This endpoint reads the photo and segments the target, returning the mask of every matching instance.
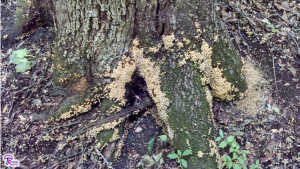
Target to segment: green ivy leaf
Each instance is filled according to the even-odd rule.
[[[24,72],[29,69],[31,69],[30,62],[26,59],[22,60],[24,59],[20,59],[20,63],[19,61],[16,66],[17,71],[15,72]]]
[[[219,136],[220,137],[217,137],[215,141],[219,141],[223,138]]]
[[[153,157],[155,161],[155,162],[159,162],[160,158],[161,160],[162,154],[163,153],[160,153],[156,155],[153,155]]]
[[[280,33],[280,31],[276,29],[272,29],[272,32],[275,32]]]
[[[228,155],[226,155],[226,157],[228,161],[232,161],[231,157]]]
[[[148,143],[148,150],[151,155],[152,151],[155,141],[155,138],[151,138]]]
[[[232,157],[233,160],[238,158],[236,153],[233,153],[233,159]]]
[[[184,168],[187,168],[187,161],[183,159],[181,159],[181,163]]]
[[[177,154],[180,156],[182,156],[182,152],[179,150],[177,150]]]
[[[236,149],[237,150],[241,149],[240,148],[240,145],[238,143]]]
[[[270,24],[268,25],[267,26],[273,29],[275,28],[272,24]]]
[[[233,164],[233,169],[240,169],[239,165],[237,164]]]
[[[227,165],[228,169],[231,169],[233,164],[232,161],[228,162]]]
[[[228,136],[227,139],[227,143],[231,143],[234,139],[234,136]]]
[[[162,141],[166,142],[168,138],[167,137],[166,135],[162,135],[158,136],[160,139]]]
[[[16,57],[20,58],[24,58],[26,54],[27,56],[29,52],[28,51],[25,47],[24,49],[13,51],[12,54],[16,54]]]
[[[280,112],[280,109],[276,107],[272,107],[272,108],[279,116]]]
[[[9,58],[10,58],[9,64],[13,63],[16,64],[18,63],[20,58],[18,58],[16,54],[12,54],[12,56],[11,54]]]
[[[10,60],[9,63],[13,63],[16,64],[16,67],[17,71],[15,72],[25,72],[26,70],[31,69],[30,62],[24,57],[27,56],[29,52],[28,51],[25,47],[24,49],[13,51],[11,55],[9,56]],[[32,57],[34,57],[33,55]]]
[[[219,135],[223,138],[223,132],[221,128],[219,131]]]
[[[229,152],[230,153],[234,151],[234,148],[232,147],[230,147]]]
[[[225,148],[227,146],[227,142],[226,141],[222,141],[219,145],[219,148]]]
[[[279,28],[282,24],[278,24],[274,26],[277,27],[275,28]]]
[[[240,164],[244,164],[244,159],[243,159],[240,157],[238,157],[238,162],[239,160]]]
[[[226,156],[222,156],[222,159],[225,163],[227,160]]]
[[[187,156],[191,154],[192,152],[192,150],[188,149],[184,151],[182,155],[183,156]]]
[[[235,141],[233,141],[231,145],[231,147],[235,148],[237,146],[237,142]]]
[[[178,164],[179,162],[179,165],[181,161],[180,157],[177,161]]]
[[[179,157],[176,153],[172,153],[174,154],[169,154],[167,157],[171,159],[175,159]]]
[[[259,160],[256,160],[256,165],[259,165]]]

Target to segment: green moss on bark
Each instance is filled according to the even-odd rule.
[[[243,65],[241,58],[234,47],[231,42],[227,42],[226,38],[219,38],[218,41],[213,43],[212,48],[213,53],[212,58],[212,65],[213,67],[217,67],[221,69],[223,69],[223,75],[226,79],[226,80],[234,85],[240,91],[236,92],[231,93],[235,95],[236,95],[235,99],[239,99],[241,93],[245,92],[247,88],[247,85],[245,79],[242,74],[241,70]],[[225,33],[223,33],[222,36],[225,36]]]
[[[59,109],[54,113],[52,117],[55,119],[59,119],[62,114],[67,112],[71,110],[72,110],[71,106],[76,105],[84,104],[83,103],[85,98],[85,94],[78,94],[73,96],[72,96],[65,99],[60,105]]]
[[[183,150],[191,148],[194,154],[188,158],[188,162],[189,168],[195,169],[204,168],[217,168],[217,164],[214,157],[210,157],[208,154],[211,150],[209,146],[209,140],[213,140],[213,124],[210,111],[210,105],[206,99],[205,90],[206,86],[201,84],[200,77],[201,79],[201,73],[189,62],[182,67],[178,67],[176,61],[177,57],[175,53],[171,56],[168,56],[166,61],[161,68],[165,73],[162,77],[162,84],[163,92],[167,93],[167,98],[172,102],[168,109],[169,121],[171,127],[175,132],[175,136],[173,141],[175,149]],[[197,151],[202,151],[204,154],[203,158],[199,159],[196,155]]]

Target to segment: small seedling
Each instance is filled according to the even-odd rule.
[[[159,137],[161,141],[166,142],[168,141],[168,139],[166,135],[159,135],[161,136],[157,136]]]
[[[225,166],[229,169],[233,168],[234,169],[242,169],[246,168],[245,160],[246,162],[247,160],[246,154],[250,154],[250,152],[245,150],[240,151],[240,145],[235,141],[234,140],[234,136],[228,136],[225,141],[222,141],[219,145],[218,147],[220,148],[224,148],[228,145],[230,146],[229,151],[229,153],[232,153],[232,158],[228,155],[226,153],[226,155],[222,157],[223,161],[223,167]],[[220,128],[219,132],[219,136],[218,136],[215,141],[220,141],[223,139],[224,135],[223,136],[223,132]]]
[[[259,163],[259,160],[255,160],[257,161],[248,167],[250,167],[250,169],[262,169],[262,168]]]
[[[270,35],[274,35],[272,34],[276,32],[279,33],[281,32],[277,29],[275,28],[279,28],[282,24],[278,24],[274,26],[275,25],[270,24],[266,25],[271,28],[272,33],[270,33]]]
[[[177,159],[177,163],[178,163],[185,168],[187,168],[187,161],[182,158],[182,157],[190,155],[192,152],[192,150],[188,149],[183,152],[183,153],[179,150],[177,150],[177,154],[175,153],[169,154],[167,157],[171,159]]]
[[[272,107],[272,108],[279,116],[280,112],[280,109],[277,107]]]
[[[151,138],[148,142],[148,150],[151,155],[152,151],[155,141],[155,138]],[[159,136],[158,136],[160,140],[164,142],[168,141],[168,139],[166,135],[161,135]]]
[[[25,47],[24,49],[13,51],[11,55],[9,56],[10,60],[9,63],[17,64],[16,65],[16,67],[17,71],[15,72],[25,72],[27,70],[31,69],[30,63],[27,58],[24,57],[30,57],[35,58],[35,56],[29,55],[27,54],[29,53],[27,49]]]

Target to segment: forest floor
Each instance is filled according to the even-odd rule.
[[[262,168],[300,168],[300,85],[299,81],[300,49],[299,45],[300,31],[300,3],[296,1],[258,1],[230,0],[228,4],[217,4],[216,8],[236,47],[244,61],[243,72],[247,79],[248,89],[243,100],[224,103],[214,99],[213,110],[216,125],[215,138],[219,135],[220,128],[224,133],[224,137],[235,136],[237,142],[241,145],[241,149],[251,151],[246,162],[248,167],[258,159]],[[2,3],[1,8],[1,94],[1,155],[8,153],[14,154],[15,158],[19,160],[22,168],[97,168],[106,164],[96,151],[90,154],[91,143],[78,139],[60,150],[60,145],[66,143],[62,136],[77,129],[84,118],[94,118],[93,114],[98,110],[92,109],[87,115],[60,122],[42,121],[40,115],[54,110],[61,102],[67,94],[63,89],[58,88],[51,83],[52,71],[52,59],[54,55],[54,43],[55,35],[51,27],[40,28],[23,35],[16,43],[8,43],[6,39],[9,31],[13,28],[16,2],[12,0]],[[163,134],[162,129],[155,124],[155,119],[148,114],[156,108],[151,108],[143,112],[142,116],[129,119],[126,124],[128,130],[119,161],[115,163],[115,168],[134,168],[138,165],[143,166],[152,162],[145,157],[148,153],[148,141]],[[35,58],[31,59],[31,70],[24,73],[17,73],[14,65],[8,63],[11,52],[26,47]],[[164,163],[156,162],[151,168],[178,168],[177,162],[166,157],[171,151],[170,145],[164,142],[156,141],[153,150],[152,154],[157,155],[161,152]],[[114,141],[101,152],[109,160],[116,144]],[[220,155],[230,154],[229,148],[219,150]],[[1,169],[3,164],[1,159]]]

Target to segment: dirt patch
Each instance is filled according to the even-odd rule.
[[[246,77],[247,89],[244,96],[245,97],[240,100],[233,103],[238,106],[236,106],[236,108],[244,112],[243,115],[247,114],[250,115],[255,116],[259,111],[262,105],[262,99],[264,96],[265,98],[268,93],[267,87],[268,83],[267,80],[263,78],[263,74],[260,70],[255,69],[252,63],[246,59],[244,61],[244,65],[242,71],[243,75]]]

